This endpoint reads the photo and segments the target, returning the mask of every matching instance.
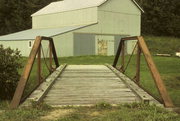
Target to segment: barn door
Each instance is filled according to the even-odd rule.
[[[97,35],[96,38],[96,44],[95,42],[96,46],[95,44],[96,50],[96,55],[114,55],[114,36]]]
[[[99,40],[98,38],[98,55],[107,55],[107,41],[105,40]]]

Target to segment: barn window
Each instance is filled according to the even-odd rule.
[[[32,48],[33,42],[31,41],[29,41],[28,46],[30,48]]]

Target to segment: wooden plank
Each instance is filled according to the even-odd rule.
[[[144,102],[147,103],[147,102],[150,103],[155,104],[159,106],[161,106],[161,104],[150,95],[142,89],[131,80],[125,75],[124,74],[120,72],[116,69],[110,65],[107,65],[118,77],[122,79],[129,88]]]
[[[100,77],[98,76],[108,77],[106,76],[116,77],[116,75],[115,74],[111,72],[112,73],[93,73],[87,72],[89,73],[62,73],[61,77],[87,77],[85,76],[89,77],[93,76],[91,77]]]
[[[106,66],[102,65],[68,65],[66,69],[67,70],[71,69],[69,70],[73,69],[74,71],[74,69],[83,70],[108,70],[108,68]]]
[[[63,89],[64,88],[70,88],[68,87],[72,88],[70,87],[82,88],[87,87],[88,88],[92,87],[90,88],[126,88],[128,87],[124,84],[109,84],[111,83],[107,84],[104,84],[104,85],[100,83],[98,84],[84,83],[72,83],[72,85],[64,83],[60,83],[61,85],[55,85],[54,84],[53,88],[61,88],[62,86],[60,86],[63,85]]]
[[[44,99],[45,103],[52,105],[69,105],[69,104],[73,105],[94,104],[103,100],[111,103],[117,103],[115,104],[126,102],[139,102],[139,98],[135,95],[133,91],[127,87],[124,82],[113,73],[108,67],[100,66],[96,65],[91,67],[91,65],[85,66],[81,65],[79,70],[83,70],[86,73],[78,72],[73,73],[73,72],[67,72],[77,68],[78,68],[78,65],[73,65],[72,68],[71,65],[70,65],[66,67],[68,67],[68,71],[67,70],[66,72],[67,68],[65,70],[56,81],[45,97]],[[94,70],[101,70],[102,72],[97,72],[99,73],[94,72]],[[102,71],[105,70],[103,69],[110,71],[105,73]],[[108,75],[106,74],[114,75],[112,76],[105,76],[103,75]],[[89,69],[88,72],[86,72],[86,67]],[[77,78],[74,76],[78,76]]]
[[[51,102],[50,103],[54,104],[58,104],[65,103],[63,104],[72,103],[77,103],[79,104],[84,103],[88,103],[90,104],[98,102],[108,102],[112,103],[115,102],[117,103],[121,102],[125,102],[134,101],[134,102],[139,101],[138,99],[134,98],[129,98],[125,97],[127,98],[87,98],[89,99],[83,98],[75,98],[74,100],[70,99],[60,99],[62,98],[56,99],[46,99],[45,102],[47,103]]]
[[[32,69],[33,64],[40,45],[41,41],[41,37],[39,36],[37,36],[32,49],[28,59],[27,65],[25,67],[19,82],[12,100],[10,106],[10,108],[18,108],[16,107],[20,104],[21,98],[23,94],[25,87],[26,84],[29,77],[30,73]]]
[[[103,72],[105,73],[112,72],[110,70],[106,70],[100,69],[97,70],[93,69],[81,70],[83,69],[67,69],[63,72],[75,72],[84,73],[88,72],[97,73],[95,72],[99,73]]]
[[[78,79],[82,79],[89,78],[87,79],[97,78],[101,79],[104,78],[109,79],[116,78],[116,76],[106,76],[106,77],[102,75],[103,76],[97,76],[99,75],[95,76],[90,76],[86,75],[88,76],[60,76],[60,78],[73,79],[71,78]]]
[[[126,40],[137,40],[138,39],[137,36],[132,36],[134,37],[126,37],[121,39],[125,41]]]
[[[46,102],[48,104],[52,106],[52,107],[65,106],[71,105],[74,106],[91,106],[96,104],[100,102],[105,102],[109,103],[113,105],[113,104],[117,104],[130,103],[139,102],[139,100],[128,100],[116,101],[108,100],[110,101],[106,100],[107,101],[101,100],[94,100],[96,101],[91,101],[87,102],[89,101],[82,102],[78,101],[74,102],[69,102],[65,101],[67,102],[63,102],[59,103],[61,102],[56,102],[52,101]]]
[[[57,69],[59,67],[59,63],[58,58],[56,52],[55,46],[52,38],[49,40],[51,44],[50,44],[52,47],[52,52],[54,60],[56,67]]]
[[[144,55],[149,68],[153,77],[155,81],[155,83],[162,98],[164,102],[164,105],[167,107],[172,107],[174,106],[169,96],[164,84],[163,80],[161,78],[159,71],[158,71],[152,58],[149,50],[142,36],[140,36],[139,38],[138,36],[138,41],[139,39],[138,44],[139,44]]]
[[[99,78],[93,77],[89,78],[85,78],[82,80],[82,78],[69,78],[67,79],[66,77],[62,77],[60,76],[57,80],[56,82],[61,81],[65,81],[63,80],[68,81],[76,81],[76,80],[87,81],[91,80],[92,81],[114,81],[123,82],[119,79],[121,78],[116,77],[112,78],[98,77]]]
[[[72,97],[70,98],[77,97],[102,97],[100,96],[105,97],[136,97],[136,95],[130,92],[125,92],[127,93],[121,92],[123,93],[116,93],[112,95],[113,94],[109,94],[107,95],[102,93],[100,94],[85,94],[85,93],[80,95],[77,93],[62,93],[56,94],[58,93],[54,94],[55,93],[48,94],[47,93],[46,98],[57,98],[57,96],[61,98],[62,97]]]
[[[56,82],[57,83],[62,83],[60,82],[65,83],[70,83],[68,84],[75,83],[105,83],[109,84],[107,83],[114,84],[112,83],[117,84],[124,84],[122,83],[124,82],[119,79],[114,79],[114,80],[110,78],[105,80],[101,78],[97,78],[97,80],[94,78],[88,78],[84,79],[78,78],[67,78],[69,79],[65,78],[58,78]]]
[[[52,101],[57,102],[55,101],[60,102],[64,102],[68,101],[66,102],[70,101],[74,102],[72,101],[80,101],[84,102],[87,101],[102,100],[111,100],[114,101],[112,100],[122,101],[133,100],[137,100],[136,97],[123,97],[125,98],[121,97],[112,97],[114,98],[110,97],[95,97],[91,98],[83,97],[85,98],[81,97],[76,97],[72,99],[73,98],[67,98],[63,97],[59,98],[60,97],[56,98],[46,98],[43,100],[48,101]]]
[[[42,40],[46,40],[51,41],[52,39],[53,38],[42,36],[41,37]]]
[[[42,83],[41,84],[26,100],[23,104],[22,106],[26,106],[31,104],[32,100],[33,101],[37,103],[39,103],[44,97],[48,92],[52,86],[59,75],[60,74],[61,74],[64,69],[66,66],[67,65],[62,65],[56,69],[46,80]]]
[[[88,73],[95,74],[111,74],[113,72],[109,71],[92,71],[94,70],[90,71],[82,70],[84,71],[64,71],[64,73],[69,74],[84,74]]]
[[[103,93],[117,92],[132,92],[132,90],[128,88],[124,88],[120,89],[122,88],[116,89],[116,88],[112,90],[108,90],[104,89],[105,90],[97,89],[99,90],[94,90],[90,91],[92,90],[86,90],[88,89],[81,90],[77,88],[69,88],[66,90],[66,88],[62,88],[65,90],[60,90],[58,91],[62,92],[66,91],[65,92],[68,91],[82,92],[84,93],[87,92],[94,92],[98,93],[96,92]],[[57,89],[54,89],[52,88],[49,93],[56,93],[57,91]]]

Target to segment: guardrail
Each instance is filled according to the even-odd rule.
[[[42,75],[41,60],[43,50],[42,49],[42,44],[41,44],[43,40],[49,41],[49,67],[46,63],[46,67],[48,68],[50,74],[55,70],[52,65],[52,59],[53,57],[56,66],[55,68],[59,67],[59,64],[55,48],[54,44],[53,39],[49,37],[37,36],[34,43],[33,47],[31,51],[26,65],[21,76],[20,81],[19,81],[13,98],[10,105],[10,108],[16,108],[18,107],[20,103],[21,103],[26,99],[22,99],[23,94],[28,80],[30,76],[34,62],[37,56],[37,77],[38,84],[36,88],[34,90],[43,82]]]
[[[140,79],[140,74],[141,54],[142,52],[144,56],[150,71],[153,78],[155,82],[156,86],[163,101],[165,107],[173,107],[173,104],[169,96],[163,81],[161,78],[159,71],[158,71],[156,66],[153,60],[149,50],[143,37],[141,36],[136,36],[132,37],[128,37],[122,38],[119,44],[119,46],[114,60],[113,67],[117,68],[116,67],[121,53],[121,66],[119,70],[120,71],[123,73],[124,73],[128,66],[128,65],[131,60],[133,54],[136,48],[137,48],[137,52],[136,69],[136,74],[134,78],[135,82],[139,85]],[[125,65],[125,41],[127,41],[128,40],[137,40],[137,42],[130,57],[126,66]]]

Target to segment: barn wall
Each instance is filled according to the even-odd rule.
[[[134,3],[130,0],[110,0],[98,8],[98,20],[100,28],[103,33],[109,33],[111,32],[115,34],[129,35],[133,36],[136,35],[140,35],[141,17],[141,12]]]
[[[141,31],[141,12],[134,3],[130,0],[110,0],[108,1],[99,7],[98,8],[98,24],[88,27],[78,30],[75,32],[82,33],[90,33],[98,34],[117,35],[132,35],[130,36],[140,35]]]
[[[141,11],[140,10],[132,1],[133,0],[110,0],[108,1],[99,7],[98,10],[103,11],[115,12],[123,14],[139,15],[141,15]]]
[[[29,44],[28,46],[30,39],[29,41],[27,40],[21,41],[23,40],[17,41],[19,40],[11,41],[13,40],[9,41],[0,41],[0,45],[1,43],[5,48],[10,47],[12,49],[17,49],[18,47],[18,49],[22,55],[23,56],[24,56],[28,57],[32,48],[29,48]]]
[[[103,11],[99,11],[98,13],[99,27],[101,28],[101,32],[104,33],[110,33],[114,34],[129,35],[133,36],[136,35],[140,35],[140,16],[136,15],[121,14],[112,12]]]
[[[53,37],[54,42],[57,54],[58,57],[73,56],[73,44],[74,46],[73,39],[73,33],[71,32],[69,32],[64,34],[58,35]]]
[[[97,21],[97,7],[91,7],[93,8],[88,8],[82,9],[71,11],[62,12],[58,13],[50,14],[35,16],[32,17],[32,27],[33,29],[42,28],[56,28],[66,26],[83,25],[94,23],[98,22]]]

